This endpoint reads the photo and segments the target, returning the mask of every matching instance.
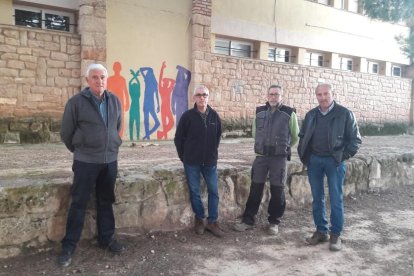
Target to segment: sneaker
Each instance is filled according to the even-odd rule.
[[[313,237],[307,238],[306,237],[306,242],[310,245],[316,245],[323,242],[327,242],[329,239],[328,234],[319,232],[320,231],[315,231],[312,236]]]
[[[255,227],[252,225],[247,224],[241,221],[242,222],[239,222],[233,225],[233,229],[236,231],[241,232],[243,232],[247,230],[252,229]]]
[[[270,223],[269,226],[268,231],[270,235],[277,235],[279,231],[278,226],[277,224]]]
[[[329,248],[331,251],[340,251],[342,248],[342,244],[341,239],[339,235],[333,234],[331,233],[330,237],[330,241]]]
[[[101,245],[100,247],[103,249],[108,250],[114,253],[121,253],[125,251],[126,250],[125,246],[116,240],[114,239],[112,239],[109,243],[108,245]]]
[[[215,236],[220,238],[223,237],[224,237],[224,233],[219,227],[217,223],[217,222],[213,223],[210,223],[206,225],[205,229],[210,232]]]
[[[71,259],[72,253],[70,251],[66,250],[62,250],[59,256],[58,257],[58,264],[63,267],[68,267],[71,263]]]
[[[205,227],[204,220],[202,219],[200,219],[196,217],[195,219],[195,223],[194,227],[195,233],[200,235],[204,234]]]

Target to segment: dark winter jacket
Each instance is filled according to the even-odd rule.
[[[119,146],[121,145],[122,141],[118,133],[120,129],[122,117],[121,112],[120,102],[117,96],[107,91],[104,92],[106,96],[107,104],[108,122],[107,127],[94,100],[92,93],[88,87],[78,94],[69,99],[65,107],[62,122],[60,135],[62,140],[68,149],[74,153],[74,160],[90,163],[109,163],[117,160]]]
[[[328,147],[331,154],[338,164],[342,161],[348,159],[356,154],[362,141],[358,128],[357,122],[354,115],[351,111],[335,102],[334,106],[330,112],[333,112],[331,120],[329,124],[328,142],[329,141]],[[301,127],[299,135],[300,140],[298,147],[298,154],[303,164],[307,165],[308,163],[311,152],[311,141],[315,127],[317,115],[319,111],[319,106],[309,111],[306,115]]]
[[[221,137],[221,121],[219,115],[208,105],[208,114],[205,122],[197,108],[195,104],[193,108],[184,112],[178,124],[175,135],[174,141],[180,160],[186,164],[191,165],[200,165],[213,166],[217,164],[218,156],[218,149]]]

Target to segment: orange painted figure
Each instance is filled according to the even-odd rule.
[[[161,131],[157,131],[157,139],[168,139],[167,134],[172,128],[174,124],[174,119],[173,115],[171,111],[171,94],[174,88],[175,80],[168,78],[163,78],[163,73],[166,66],[165,61],[163,61],[162,66],[160,71],[159,82],[159,92],[161,96],[161,118],[163,130]]]
[[[107,85],[108,90],[112,92],[117,95],[121,103],[122,117],[122,124],[119,133],[120,137],[123,138],[124,126],[124,113],[128,111],[130,107],[130,101],[127,87],[125,79],[122,77],[120,73],[122,68],[120,62],[116,61],[115,63],[114,61],[113,67],[114,75],[109,77],[108,76]]]

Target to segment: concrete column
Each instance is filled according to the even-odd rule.
[[[269,43],[261,41],[259,47],[259,53],[258,58],[262,60],[268,60],[268,55]]]
[[[340,69],[341,67],[339,54],[335,53],[331,53],[330,56],[329,67],[333,69]]]
[[[306,49],[302,48],[298,48],[296,54],[295,52],[296,58],[296,62],[297,64],[306,65],[305,62]]]

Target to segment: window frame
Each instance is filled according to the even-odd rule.
[[[402,77],[402,67],[398,65],[392,65],[391,68],[391,76],[398,77]],[[399,74],[394,74],[394,70],[398,68],[399,70]]]
[[[307,51],[305,56],[306,64],[306,65],[310,66],[321,67],[325,67],[325,53]],[[309,54],[309,58],[308,56]]]
[[[270,61],[287,63],[291,63],[291,57],[292,50],[289,48],[274,46],[269,46],[268,51],[268,60]],[[283,55],[277,52],[282,52],[280,51],[284,51],[284,53]],[[273,51],[273,53],[270,52]]]
[[[77,24],[75,24],[75,13],[64,11],[57,9],[48,9],[39,7],[17,4],[13,4],[14,18],[14,24],[15,26],[26,27],[35,29],[39,29],[51,31],[56,31],[70,33],[74,33],[75,28],[73,27]],[[40,13],[41,15],[41,24],[40,28],[36,27],[32,27],[24,25],[17,25],[16,22],[16,10],[26,11],[29,12]],[[68,26],[69,30],[62,30],[50,28],[47,27],[46,21],[46,14],[58,15],[59,16],[64,16],[69,18],[69,22]]]
[[[252,42],[239,40],[228,39],[228,38],[217,37],[215,38],[214,49],[214,53],[228,56],[244,58],[251,58],[253,57],[254,45]],[[229,44],[226,46],[217,46],[217,42],[223,42]],[[248,50],[243,50],[240,46],[246,46],[250,49]],[[236,53],[245,53],[249,55],[239,55]],[[222,48],[219,50],[218,52],[218,48]],[[235,47],[235,46],[239,46],[239,47]]]
[[[344,56],[340,56],[340,69],[346,71],[354,71],[354,59],[351,57]],[[349,67],[349,63],[351,64]]]
[[[371,74],[376,74],[378,75],[380,70],[380,66],[379,62],[375,61],[368,61],[367,64],[367,72]],[[373,69],[376,67],[376,70]]]

